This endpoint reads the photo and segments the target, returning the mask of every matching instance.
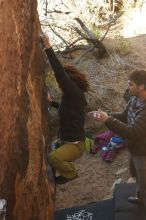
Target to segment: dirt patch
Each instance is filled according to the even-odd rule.
[[[75,162],[75,165],[78,171],[79,177],[71,182],[68,183],[64,185],[57,185],[56,204],[56,209],[60,209],[65,208],[82,205],[92,202],[94,202],[105,199],[111,198],[113,194],[114,183],[117,179],[121,178],[121,182],[125,182],[129,179],[128,166],[128,160],[127,151],[123,150],[115,159],[112,163],[108,163],[102,160],[99,154],[95,155],[86,154],[79,160]],[[123,169],[123,173],[122,173],[117,177],[116,173],[122,168]]]

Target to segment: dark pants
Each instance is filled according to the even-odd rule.
[[[131,155],[130,162],[130,170],[132,177],[135,177],[136,178],[137,186],[137,191],[139,191],[140,198],[141,197],[144,201],[146,206],[146,156],[141,156]]]

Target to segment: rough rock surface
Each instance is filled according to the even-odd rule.
[[[39,45],[39,35],[40,27],[37,12],[37,1],[11,0],[0,0],[0,71],[1,75],[0,84],[0,199],[6,199],[7,203],[7,220],[38,220],[49,220],[53,219],[54,205],[54,198],[53,200],[54,190],[53,183],[47,179],[46,172],[45,143],[46,145],[48,140],[46,134],[48,128],[46,114],[46,109],[44,85],[44,79],[45,75],[44,70],[44,60]]]

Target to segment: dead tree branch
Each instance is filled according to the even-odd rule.
[[[51,14],[52,13],[65,14],[69,14],[72,13],[68,11],[64,12],[61,12],[63,11],[59,10],[53,9],[55,10],[50,11],[52,10],[47,11],[48,15],[50,13]]]
[[[45,16],[47,16],[48,5],[48,1],[46,0],[45,3]]]
[[[78,50],[87,50],[91,48],[89,45],[78,45],[74,46],[68,49],[70,50],[67,50],[67,49],[61,52],[63,54],[64,54]]]
[[[108,33],[111,26],[115,24],[118,19],[120,18],[123,13],[123,11],[121,12],[113,19],[108,23],[108,26],[106,31],[102,38],[100,39],[101,43],[105,38],[107,34]]]
[[[93,50],[94,50],[95,47],[94,46],[90,48],[83,53],[75,62],[75,64],[78,64],[85,55],[86,55]]]
[[[75,18],[75,20],[79,23],[81,27],[87,35],[89,38],[93,39],[97,38],[96,37],[85,25],[80,18]]]
[[[69,48],[69,43],[58,33],[50,26],[52,25],[48,25],[50,28],[55,34],[57,36],[64,42],[67,48]]]
[[[85,33],[84,35],[77,27],[74,28],[78,34],[80,34],[85,39],[89,42],[93,44],[96,49],[97,47],[99,51],[98,54],[98,58],[103,58],[107,53],[107,51],[103,43],[98,39],[97,38],[86,26],[81,20],[80,18],[76,18],[74,19],[78,22]]]

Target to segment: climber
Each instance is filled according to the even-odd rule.
[[[60,119],[59,138],[59,142],[61,142],[61,146],[53,151],[49,154],[49,162],[53,169],[57,171],[61,175],[55,177],[55,181],[59,184],[63,184],[67,182],[76,178],[77,176],[77,172],[74,166],[71,162],[75,161],[76,159],[81,157],[85,150],[85,134],[84,129],[85,111],[87,103],[86,101],[85,94],[88,90],[89,85],[85,75],[78,70],[74,66],[70,65],[66,65],[62,66],[55,54],[50,43],[48,35],[42,35],[42,39],[44,47],[46,48],[45,51],[52,67],[57,82],[62,92],[62,98],[60,104],[58,104],[49,97],[48,96],[48,100],[54,107],[58,108],[58,111]]]

